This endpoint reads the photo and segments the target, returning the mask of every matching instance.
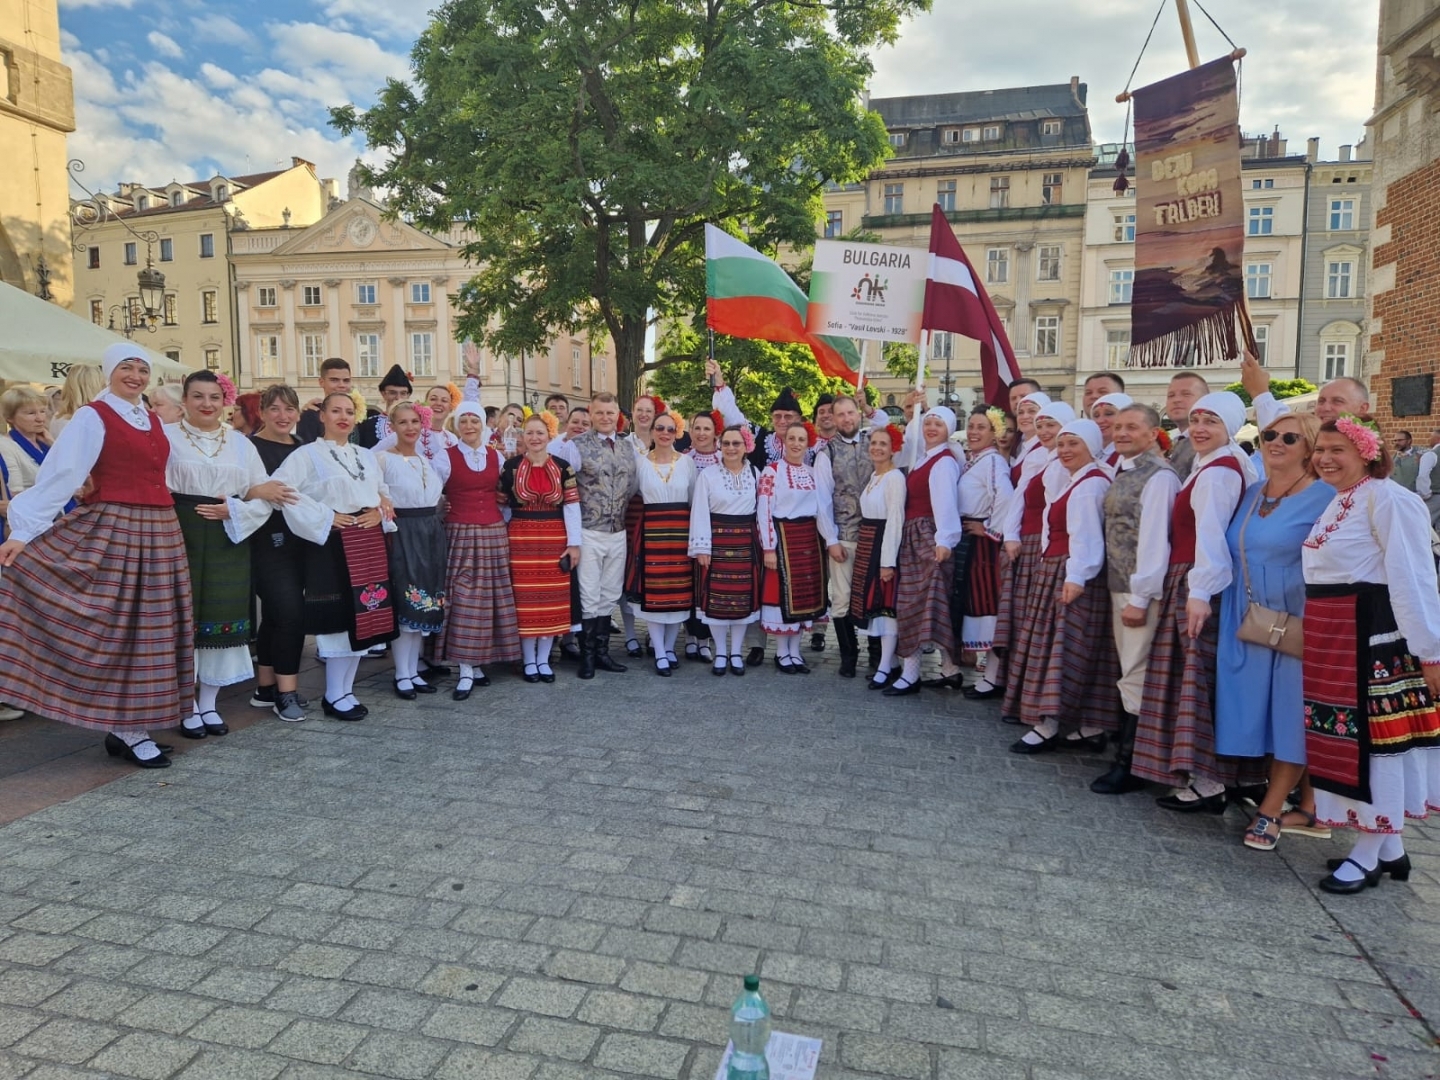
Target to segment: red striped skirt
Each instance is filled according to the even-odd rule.
[[[724,515],[712,513],[710,567],[698,569],[697,608],[708,621],[733,622],[751,619],[759,608],[759,569],[761,565],[755,515]]]
[[[1157,629],[1147,666],[1132,765],[1134,774],[1156,782],[1178,784],[1196,778],[1225,782],[1214,749],[1214,689],[1218,632],[1218,611],[1213,612],[1199,638],[1190,638],[1186,628],[1187,576],[1193,564],[1172,565],[1166,574],[1157,621]]]
[[[659,614],[692,611],[695,600],[694,564],[688,554],[690,509],[688,503],[658,503],[645,505],[635,547],[631,551],[626,586],[626,597],[643,612]]]
[[[446,577],[447,615],[436,644],[438,658],[478,666],[521,659],[519,627],[510,569],[510,541],[503,521],[486,525],[447,523],[448,548]]]
[[[886,524],[886,520],[861,518],[854,560],[849,616],[863,628],[868,627],[869,619],[885,617],[896,618],[897,612],[898,574],[887,583],[881,579],[881,552]]]
[[[777,571],[765,570],[762,575],[762,604],[778,607],[785,624],[812,622],[826,613],[828,606],[827,556],[814,516],[796,519],[772,519],[777,535]]]
[[[1004,715],[1015,716],[1018,712],[1018,688],[1013,704],[1008,695],[1008,671],[1012,662],[1010,646],[1014,637],[1015,614],[1019,611],[1029,590],[1029,583],[1034,567],[1040,556],[1040,539],[1039,534],[1022,538],[1020,552],[1014,561],[1004,555],[1003,544],[999,554],[1000,588],[996,627],[991,649],[986,660],[985,678],[991,685],[1007,688]]]
[[[1002,701],[1002,716],[1019,717],[1022,693],[1027,683],[1041,681],[1048,654],[1035,650],[1036,630],[1041,618],[1049,618],[1052,601],[1033,586],[1042,560],[1039,535],[1023,538],[1020,556],[1011,566],[1010,581],[1002,597],[994,645],[987,661],[986,679],[997,685],[1005,685],[1005,694]],[[1003,670],[992,671],[990,666],[998,655],[1003,661]]]
[[[175,726],[193,711],[195,670],[192,594],[186,551],[174,508],[97,503],[79,507],[30,544],[0,577],[0,609],[6,613],[6,630],[0,637],[0,700],[50,718],[94,730],[119,731]]]
[[[973,546],[967,571],[964,610],[964,616],[979,617],[997,616],[999,609],[1000,580],[999,559],[1000,544],[988,536],[972,536]]]
[[[1111,621],[1111,601],[1103,572],[1087,584],[1079,599],[1066,606],[1057,602],[1064,585],[1067,555],[1042,558],[1029,587],[1048,602],[1048,614],[1037,620],[1030,646],[1039,678],[1023,680],[1019,715],[1024,723],[1038,724],[1049,717],[1058,720],[1064,730],[1094,725],[1107,730],[1117,730],[1121,704],[1117,684],[1120,674]]]
[[[571,604],[571,575],[560,572],[558,564],[568,546],[563,511],[558,509],[543,511],[514,510],[509,524],[510,570],[520,637],[542,637],[567,633],[572,625]]]
[[[935,560],[935,526],[932,518],[906,519],[899,550],[897,573],[898,584],[896,602],[898,633],[897,655],[903,658],[916,654],[927,642],[943,650],[952,659],[956,659],[954,627],[951,615],[950,600],[953,584],[953,558],[937,564]]]

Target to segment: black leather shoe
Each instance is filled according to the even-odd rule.
[[[1065,749],[1075,751],[1103,752],[1108,743],[1108,733],[1101,732],[1091,736],[1084,736],[1076,738],[1067,738],[1062,741]]]
[[[607,649],[602,645],[595,658],[595,669],[612,673],[622,673],[627,671],[627,666],[616,662],[609,654]]]
[[[451,670],[448,666],[432,664],[427,662],[422,661],[424,667],[419,672],[420,676],[427,679],[438,679],[447,677],[451,674]]]
[[[743,677],[746,673],[746,663],[738,654],[729,656],[729,673],[733,675]]]
[[[224,723],[219,713],[213,710],[208,710],[201,714],[202,722],[208,735],[213,736],[222,736],[228,734],[229,730],[228,726]],[[217,722],[213,723],[204,718],[212,715],[216,716]]]
[[[826,643],[826,635],[823,633],[812,633],[810,644],[811,651],[824,651]]]
[[[745,660],[746,664],[752,667],[760,665],[763,661],[764,653],[763,647],[759,646],[755,646],[750,649],[747,654]]]
[[[187,727],[182,724],[179,730],[180,735],[185,738],[195,740],[206,738],[209,733],[203,725],[199,728],[191,728]]]
[[[412,681],[415,692],[419,694],[433,694],[438,692],[436,686],[427,683],[416,681]]]
[[[637,638],[629,638],[626,643],[626,652],[628,657],[633,658],[640,658],[645,655],[645,651],[641,646]]]
[[[401,688],[400,684],[400,680],[392,680],[393,684],[393,690],[396,697],[402,700],[413,701],[419,696],[413,685],[409,688]]]
[[[1356,894],[1368,888],[1373,888],[1378,885],[1382,872],[1380,868],[1368,870],[1352,859],[1346,858],[1339,861],[1342,865],[1347,863],[1363,871],[1363,878],[1351,881],[1339,879],[1332,873],[1319,881],[1318,885],[1321,890],[1331,894],[1342,895]]]
[[[1058,733],[1037,743],[1028,742],[1023,738],[1013,743],[1010,747],[1010,752],[1022,755],[1037,755],[1053,751],[1059,748],[1060,738]]]
[[[451,696],[453,701],[464,701],[469,699],[475,680],[463,677],[457,682],[456,687],[452,691]]]
[[[1158,807],[1182,813],[1206,813],[1221,815],[1225,812],[1227,800],[1224,792],[1214,795],[1186,800],[1175,794],[1171,794],[1159,797],[1155,800]]]
[[[980,690],[973,686],[964,686],[961,691],[963,696],[969,700],[988,700],[1003,697],[1004,689],[998,686],[993,686],[985,690]]]
[[[358,705],[345,709],[338,708],[326,698],[322,697],[321,701],[324,714],[338,720],[345,721],[358,721],[368,715],[368,710],[362,705]]]
[[[667,660],[667,665],[663,667],[660,664],[658,660],[655,665],[655,670],[658,675],[664,677],[671,677],[672,672]]]
[[[898,674],[898,668],[885,673],[884,677],[879,677],[878,670],[875,678],[867,679],[866,686],[867,690],[883,690],[892,683],[894,682]]]
[[[801,660],[792,662],[791,668],[793,674],[798,674],[807,675],[811,673],[811,669]]]
[[[538,666],[534,664],[524,664],[523,679],[528,683],[540,683],[540,676],[538,672]],[[533,673],[528,669],[537,668]]]
[[[949,688],[963,691],[965,687],[962,673],[956,672],[952,675],[922,680],[921,685],[927,688]]]
[[[167,754],[173,751],[174,747],[172,745],[159,742],[152,739],[159,751],[163,754]],[[1406,856],[1406,875],[1408,878],[1408,856]]]
[[[1145,781],[1133,775],[1126,766],[1117,763],[1090,784],[1090,789],[1093,793],[1105,795],[1120,795],[1140,790],[1147,786]]]
[[[557,680],[553,671],[545,671],[539,672],[539,677],[542,683],[552,684]]]
[[[104,746],[108,755],[112,757],[122,757],[142,768],[153,769],[168,768],[172,762],[162,754],[144,760],[136,756],[133,749],[117,736],[113,734],[107,734],[104,741]]]
[[[722,677],[727,673],[728,661],[722,657],[719,666],[712,666],[711,670],[711,674],[718,677]]]
[[[783,662],[781,658],[775,657],[775,666],[780,673],[786,675],[792,675],[796,674],[798,665],[793,665],[787,662]]]
[[[561,642],[560,648],[562,659],[569,661],[578,662],[581,657],[581,651],[578,645],[572,640],[566,640]]]
[[[919,693],[921,689],[921,684],[917,682],[901,686],[899,679],[893,684],[888,686],[881,692],[883,696],[897,697],[914,695]]]
[[[1408,880],[1412,868],[1409,854],[1405,853],[1400,858],[1393,860],[1379,860],[1377,867],[1377,875],[1389,874],[1394,881],[1403,882]],[[1337,869],[1345,862],[1350,860],[1342,858],[1332,858],[1327,861],[1327,868],[1333,871]]]

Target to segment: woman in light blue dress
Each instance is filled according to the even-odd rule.
[[[1243,839],[1246,846],[1259,850],[1273,850],[1282,831],[1322,836],[1329,832],[1315,825],[1313,792],[1306,774],[1301,661],[1276,650],[1242,641],[1237,636],[1250,601],[1299,619],[1305,608],[1305,586],[1301,564],[1302,544],[1335,493],[1331,486],[1317,479],[1310,460],[1319,426],[1314,416],[1285,414],[1269,425],[1261,435],[1266,479],[1249,490],[1242,499],[1226,533],[1235,571],[1221,602],[1215,709],[1215,753],[1224,757],[1271,758],[1268,789]],[[1298,784],[1301,793],[1297,806],[1285,811],[1285,801]]]

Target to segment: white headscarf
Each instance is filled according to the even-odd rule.
[[[1048,418],[1065,425],[1076,419],[1075,411],[1069,404],[1061,401],[1047,403],[1036,416],[1037,421],[1042,418]]]
[[[1191,410],[1191,415],[1198,411],[1206,411],[1218,416],[1224,423],[1231,441],[1246,422],[1246,408],[1242,400],[1231,391],[1217,391],[1205,395],[1196,401]]]
[[[1094,408],[1103,404],[1111,405],[1118,411],[1128,407],[1133,404],[1133,398],[1123,391],[1105,395],[1093,402],[1090,410],[1093,417]]]
[[[943,405],[932,406],[924,415],[921,421],[934,417],[939,419],[946,425],[946,435],[947,439],[956,431],[957,419],[953,410]]]
[[[1073,435],[1083,439],[1090,451],[1092,458],[1098,459],[1103,449],[1103,437],[1099,427],[1094,421],[1087,419],[1075,419],[1064,425],[1061,430],[1060,435]]]
[[[120,364],[128,360],[134,360],[145,364],[148,370],[151,363],[140,348],[128,342],[118,342],[107,347],[102,355],[101,362],[102,371],[107,382]]]
[[[1031,402],[1043,407],[1048,406],[1052,400],[1049,395],[1040,390],[1029,394],[1022,398],[1021,403]]]

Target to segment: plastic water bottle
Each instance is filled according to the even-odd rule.
[[[733,1048],[727,1071],[727,1080],[769,1080],[768,1062],[765,1055],[771,1032],[770,1010],[759,990],[759,980],[757,975],[747,975],[744,979],[744,989],[733,1005],[730,1027],[730,1035]]]

